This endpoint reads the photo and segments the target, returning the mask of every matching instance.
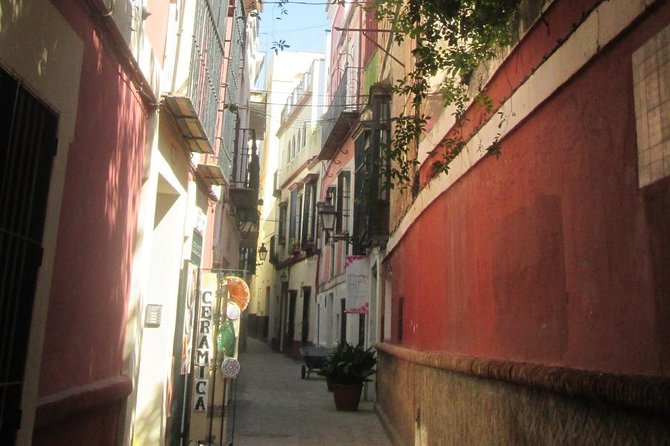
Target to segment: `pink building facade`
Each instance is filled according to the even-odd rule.
[[[249,74],[234,92],[206,91],[204,84],[225,85],[224,51],[238,70],[246,53],[232,53],[246,31],[247,21],[232,20],[257,8],[254,1],[211,7],[207,1],[189,2],[87,0],[78,2],[40,0],[33,2],[1,2],[0,8],[0,77],[1,87],[0,150],[8,155],[0,166],[3,191],[0,195],[1,308],[0,389],[0,444],[17,444],[164,444],[179,441],[185,409],[174,402],[183,396],[190,375],[180,367],[187,271],[212,268],[214,260],[227,256],[228,268],[239,268],[239,233],[235,223],[214,213],[228,211],[215,206],[230,185],[257,193],[258,185],[237,184],[230,162],[238,148],[221,140],[235,140],[235,117],[223,119],[224,100],[232,106],[244,99],[240,91],[249,87]],[[209,45],[207,63],[191,67],[191,55],[200,62],[193,47],[203,47]],[[217,32],[225,25],[235,29],[225,47]],[[257,208],[257,197],[239,205]],[[200,34],[192,33],[183,30],[197,25]],[[219,247],[212,240],[216,228]],[[229,245],[234,252],[219,252]]]

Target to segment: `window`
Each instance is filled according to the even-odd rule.
[[[326,191],[325,200],[326,202],[330,202],[333,206],[337,207],[337,202],[336,204],[337,198],[337,190],[335,186],[329,186]]]
[[[301,227],[303,223],[303,214],[302,216],[303,208],[303,193],[299,191],[297,198],[295,213],[296,213],[296,224],[295,233],[294,237],[296,241],[299,241],[301,236]]]
[[[268,255],[270,263],[274,263],[277,261],[276,242],[276,238],[274,235],[270,237],[270,243],[269,241],[270,246]]]
[[[336,223],[336,233],[349,233],[350,229],[349,225],[351,205],[351,173],[348,171],[343,171],[338,175],[337,200],[337,205],[338,219]]]
[[[355,142],[355,162],[354,185],[354,194],[357,204],[354,205],[353,226],[353,238],[357,241],[362,241],[367,234],[367,210],[369,206],[367,195],[370,183],[367,178],[368,170],[366,164],[366,154],[370,147],[371,131],[364,131]],[[355,243],[353,249],[353,254],[363,254],[363,248],[360,243]]]
[[[292,243],[298,243],[300,240],[300,231],[302,216],[302,202],[303,196],[297,188],[291,192],[290,200],[289,207],[290,205],[289,224],[289,237]]]
[[[289,243],[292,243],[295,237],[296,225],[296,214],[295,216],[297,197],[297,190],[293,190],[290,195],[289,208],[289,226],[288,231]]]
[[[282,202],[279,206],[278,239],[278,244],[283,245],[286,241],[286,229],[287,207],[287,202]]]
[[[354,246],[354,254],[361,254],[364,249],[363,241],[367,244],[378,242],[388,236],[389,216],[389,197],[388,176],[389,162],[385,149],[390,140],[390,96],[387,88],[376,86],[371,89],[371,100],[370,104],[373,114],[373,125],[359,136],[355,143],[355,174],[354,195],[357,203],[354,209],[354,239],[358,241]]]
[[[278,183],[277,185],[278,179],[278,170],[274,172],[273,183],[273,196],[276,197],[280,197],[281,195],[281,191],[278,187]]]
[[[387,173],[389,169],[389,159],[384,153],[390,142],[390,96],[373,97],[373,118],[377,125],[375,132],[376,140],[373,140],[373,146],[371,151],[372,159],[372,172],[376,179],[376,184],[374,188],[375,198],[379,200],[389,200],[389,189],[385,184],[390,180]]]
[[[313,181],[305,185],[304,193],[303,212],[303,223],[301,237],[302,244],[305,245],[309,240],[313,242],[315,240],[316,230],[316,181]]]
[[[670,59],[666,56],[670,51],[670,39],[665,39],[670,33],[670,25],[657,35],[648,40],[645,44],[633,53],[632,57],[637,141],[638,165],[638,184],[640,188],[647,186],[670,175],[670,107],[670,100],[665,93],[670,82]]]

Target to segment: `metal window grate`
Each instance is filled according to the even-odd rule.
[[[42,255],[42,237],[52,161],[56,146],[57,117],[8,74],[0,69],[0,444],[14,444],[16,431],[20,424],[20,404],[29,333],[37,275]]]

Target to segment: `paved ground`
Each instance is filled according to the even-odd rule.
[[[326,446],[335,445],[387,446],[391,445],[374,411],[372,401],[361,401],[358,412],[339,412],[335,410],[332,394],[328,392],[323,378],[312,374],[308,380],[301,379],[301,364],[280,353],[272,352],[268,345],[249,337],[246,352],[240,356],[241,370],[237,378],[236,401],[233,440],[233,446],[254,446],[275,445],[279,446],[312,445]]]

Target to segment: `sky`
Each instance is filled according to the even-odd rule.
[[[290,47],[286,51],[296,51],[325,52],[327,34],[325,30],[330,27],[325,12],[327,0],[295,0],[294,4],[291,0],[284,6],[288,14],[281,14],[276,1],[271,0],[264,3],[264,10],[261,15],[260,28],[260,41],[259,50],[269,53],[273,41],[284,40]]]

